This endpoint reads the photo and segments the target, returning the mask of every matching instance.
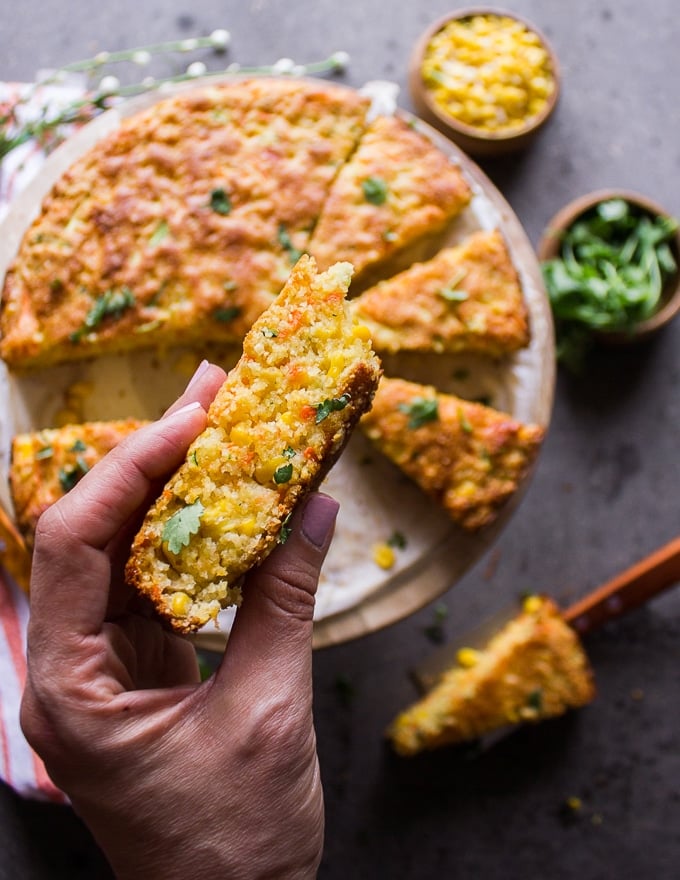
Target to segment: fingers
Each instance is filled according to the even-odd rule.
[[[244,587],[243,605],[237,614],[223,662],[215,679],[216,690],[230,691],[241,690],[252,699],[254,695],[263,700],[267,693],[276,694],[277,698],[290,694],[305,701],[311,701],[311,650],[314,601],[320,570],[330,544],[338,508],[337,502],[325,495],[313,493],[292,519],[290,536],[248,578]]]
[[[191,442],[205,426],[206,415],[203,403],[208,404],[225,374],[218,368],[208,367],[180,399],[184,405],[126,438],[100,462],[63,498],[44,513],[39,522],[36,537],[32,582],[32,607],[31,624],[81,634],[97,632],[105,616],[110,582],[109,555],[104,551],[122,530],[133,515],[147,500],[154,482],[176,469],[182,461]]]
[[[206,411],[221,386],[226,378],[226,374],[222,368],[203,360],[190,380],[184,392],[168,409],[164,414],[164,418],[173,414],[187,404],[198,400]]]

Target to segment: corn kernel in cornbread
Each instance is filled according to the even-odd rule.
[[[557,716],[572,708],[585,705],[595,697],[591,668],[578,636],[564,621],[554,603],[544,599],[539,605],[523,611],[493,637],[484,650],[476,652],[476,662],[448,670],[437,685],[421,700],[400,714],[389,728],[388,735],[396,751],[403,755],[412,755],[424,750],[471,740],[500,728]]]
[[[262,77],[193,89],[160,101],[125,121],[70,167],[43,202],[42,212],[26,232],[17,255],[6,276],[2,297],[0,356],[13,368],[32,368],[108,352],[211,341],[241,343],[244,333],[280,290],[308,239],[339,166],[347,159],[364,130],[368,99],[347,87],[308,80]]]
[[[495,356],[507,354],[527,345],[529,341],[528,315],[518,277],[504,241],[498,231],[480,231],[471,235],[457,246],[442,250],[430,261],[419,263],[369,289],[351,302],[357,318],[368,328],[376,351],[395,352],[402,350],[447,352],[476,351]]]
[[[150,598],[161,617],[176,631],[191,632],[215,617],[221,608],[240,602],[239,579],[273,549],[294,506],[318,484],[342,450],[356,421],[369,407],[379,379],[380,366],[367,341],[354,332],[355,324],[345,301],[352,266],[343,262],[318,275],[313,259],[303,255],[280,295],[255,323],[244,340],[243,354],[209,408],[207,429],[190,446],[186,459],[148,514],[134,542],[126,573],[130,583]]]
[[[9,477],[16,522],[28,548],[32,550],[35,531],[40,515],[74,486],[84,474],[125,437],[145,423],[134,419],[119,421],[74,424],[18,435],[13,439]]]
[[[469,203],[472,193],[459,168],[440,150],[422,134],[397,117],[378,117],[370,125],[354,153],[337,175],[307,249],[323,269],[336,260],[348,260],[353,264],[357,275],[426,235],[440,230]]]
[[[434,388],[399,379],[382,378],[372,409],[362,420],[362,429],[380,451],[397,465],[429,495],[444,508],[454,521],[467,530],[475,530],[492,522],[501,508],[515,492],[536,456],[545,432],[540,426],[522,424],[510,416],[484,405],[467,401],[451,395],[437,392]]]

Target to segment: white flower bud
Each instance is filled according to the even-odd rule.
[[[337,51],[332,54],[330,59],[335,69],[341,71],[346,69],[350,62],[350,57],[348,53],[344,51]]]
[[[200,61],[197,61],[192,63],[187,67],[186,72],[187,76],[193,78],[202,76],[206,74],[207,70],[206,64]]]
[[[185,52],[193,51],[198,48],[198,40],[194,38],[190,38],[184,40],[180,42],[179,47],[180,51]]]
[[[140,66],[147,66],[151,61],[151,55],[148,51],[144,50],[139,50],[134,52],[131,59],[134,63]]]
[[[289,58],[281,58],[276,61],[272,67],[272,72],[276,74],[291,74],[294,69],[295,65],[293,60]]]
[[[107,95],[116,93],[120,86],[120,82],[118,78],[109,74],[108,76],[103,77],[99,84],[99,92],[102,94]]]
[[[291,71],[292,76],[301,77],[307,75],[307,70],[306,65],[296,64]]]
[[[230,32],[224,29],[216,29],[210,34],[209,38],[213,46],[217,49],[223,50],[227,48],[230,43],[231,37]]]
[[[229,64],[225,70],[225,72],[229,74],[233,74],[238,73],[241,69],[241,64],[237,62],[232,62],[234,63]]]
[[[101,51],[94,56],[93,60],[96,65],[100,66],[107,63],[110,57],[110,53],[106,51]]]

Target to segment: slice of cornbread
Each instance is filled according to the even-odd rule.
[[[303,496],[318,485],[341,451],[355,423],[369,407],[380,376],[379,362],[371,350],[368,332],[351,317],[345,299],[353,268],[346,262],[317,275],[314,260],[303,255],[278,298],[255,323],[244,340],[243,354],[209,408],[207,428],[188,449],[187,457],[148,514],[134,542],[126,571],[129,582],[150,599],[160,616],[177,632],[191,632],[215,617],[221,608],[240,602],[239,578],[267,555],[286,533],[286,520]]]
[[[419,263],[365,291],[351,303],[357,317],[370,328],[374,347],[379,351],[394,352],[406,350],[448,352],[477,351],[494,356],[510,353],[528,344],[530,338],[527,312],[518,276],[501,234],[497,231],[480,231],[463,240],[458,246],[442,250],[430,261]]]
[[[0,316],[0,356],[13,368],[30,368],[102,354],[178,343],[241,342],[246,331],[278,293],[307,242],[334,177],[364,131],[368,99],[344,86],[298,79],[255,78],[184,91],[134,115],[73,164],[44,200],[41,213],[25,234],[18,253],[5,278]]]
[[[588,704],[595,695],[592,671],[587,656],[577,635],[563,619],[553,601],[534,596],[526,600],[522,612],[498,632],[482,651],[462,648],[459,652],[459,665],[446,672],[438,684],[421,700],[400,714],[388,729],[387,734],[397,752],[403,755],[412,755],[424,750],[471,740],[501,728],[558,716],[570,709]]]
[[[380,116],[372,122],[354,153],[336,177],[307,249],[323,269],[336,260],[349,260],[354,266],[357,277],[367,268],[384,260],[427,234],[439,231],[469,203],[472,194],[469,186],[458,167],[426,137],[400,118]]]
[[[439,392],[433,387],[398,379],[382,378],[372,409],[362,420],[362,429],[378,448],[448,512],[454,521],[467,530],[475,530],[492,522],[501,508],[515,492],[536,456],[544,435],[544,429],[537,425],[524,425],[508,415],[484,405]]]
[[[0,505],[0,566],[13,577],[15,581],[25,592],[29,592],[31,563],[31,556],[22,537],[14,524],[4,509]]]
[[[33,547],[35,531],[39,517],[45,510],[75,486],[82,476],[125,437],[143,425],[141,420],[128,419],[119,421],[74,424],[17,435],[13,438],[9,476],[10,487],[17,525],[29,549]]]

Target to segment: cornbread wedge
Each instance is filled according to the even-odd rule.
[[[368,100],[349,88],[306,80],[264,78],[239,81],[183,92],[129,118],[80,159],[61,178],[44,201],[41,214],[29,228],[5,280],[0,317],[0,355],[13,369],[39,367],[101,354],[177,343],[240,342],[247,329],[278,293],[307,242],[335,175],[364,131]]]
[[[339,172],[322,211],[308,247],[323,269],[336,260],[349,260],[354,265],[357,278],[367,268],[382,261],[425,235],[439,231],[470,202],[471,190],[458,167],[427,138],[399,118],[382,116],[375,119],[367,130],[355,152]]]
[[[3,508],[0,505],[0,566],[14,578],[15,582],[28,594],[30,583],[31,556],[25,542],[12,521]]]
[[[527,600],[521,613],[496,634],[481,652],[463,648],[459,653],[460,666],[446,672],[439,683],[421,700],[400,714],[386,732],[398,754],[413,755],[424,750],[471,740],[501,728],[558,716],[570,709],[588,704],[595,696],[592,671],[586,654],[576,633],[561,617],[558,609],[552,601],[534,596]]]
[[[126,436],[141,427],[144,422],[132,419],[122,421],[94,422],[74,425],[17,435],[13,440],[9,475],[10,487],[17,525],[29,549],[33,548],[35,531],[40,515],[74,486],[85,473]]]
[[[255,323],[244,340],[243,353],[210,407],[207,428],[190,447],[185,461],[148,514],[133,544],[126,571],[128,582],[149,598],[164,621],[177,632],[191,632],[215,617],[222,607],[240,603],[239,578],[266,556],[286,533],[286,520],[303,496],[317,486],[339,455],[354,425],[369,407],[380,376],[380,364],[370,348],[367,331],[352,319],[344,299],[351,277],[351,265],[341,263],[318,275],[313,259],[303,255],[278,298]]]
[[[451,395],[437,392],[435,388],[399,379],[382,378],[372,409],[362,420],[362,429],[380,451],[396,464],[446,511],[454,521],[467,530],[476,530],[492,522],[503,505],[515,492],[537,454],[544,434],[541,426],[521,424],[510,416],[484,405],[467,401]]]
[[[391,353],[403,350],[449,352],[476,351],[495,356],[507,354],[527,345],[530,338],[527,311],[518,277],[504,241],[498,231],[480,231],[466,238],[460,245],[442,250],[430,261],[419,263],[365,291],[351,303],[357,317],[370,328],[374,349]]]

